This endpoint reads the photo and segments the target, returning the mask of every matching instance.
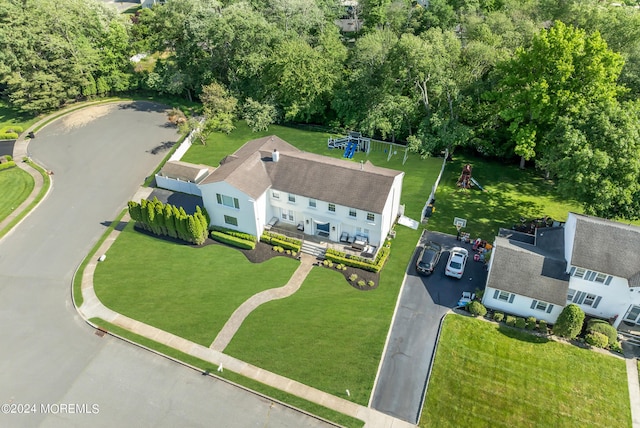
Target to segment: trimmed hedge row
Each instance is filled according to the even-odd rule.
[[[376,259],[374,261],[356,256],[350,256],[343,252],[331,249],[327,249],[325,256],[326,259],[336,263],[341,263],[345,265],[377,273],[382,269],[390,253],[390,249],[387,247],[382,247],[378,252]]]
[[[18,137],[18,133],[12,132],[6,132],[4,133],[0,133],[0,140],[16,140]]]
[[[14,161],[10,161],[5,163],[0,164],[0,170],[3,170],[15,167],[16,165],[16,163]]]
[[[211,231],[211,236],[214,240],[233,246],[244,249],[254,250],[256,243],[253,241],[242,239],[238,237],[218,231]]]
[[[235,230],[219,226],[210,226],[210,230],[220,232],[225,234],[248,241],[255,242],[257,241],[257,238],[253,235]]]
[[[300,240],[271,232],[264,232],[260,238],[260,242],[261,241],[274,246],[279,246],[285,249],[292,250],[290,251],[300,252],[302,244]]]

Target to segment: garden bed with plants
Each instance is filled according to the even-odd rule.
[[[329,269],[333,269],[339,271],[344,277],[347,282],[353,287],[359,290],[372,290],[378,287],[380,276],[379,272],[374,272],[338,263],[334,263],[328,259],[318,263],[318,265],[323,266]]]

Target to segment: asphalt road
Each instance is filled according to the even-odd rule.
[[[401,295],[379,376],[374,392],[371,404],[374,409],[411,423],[417,423],[424,398],[427,376],[432,361],[440,320],[449,309],[455,306],[463,291],[473,291],[477,288],[484,289],[486,274],[482,263],[471,260],[467,262],[464,275],[460,280],[445,276],[444,271],[450,249],[455,246],[461,246],[468,249],[472,258],[473,252],[470,244],[463,244],[453,236],[432,232],[427,232],[421,239],[435,241],[443,245],[443,253],[434,273],[429,276],[419,276],[416,272],[415,265],[418,252],[414,252]]]
[[[54,184],[48,196],[36,210],[0,241],[0,422],[1,427],[82,427],[147,426],[286,427],[326,427],[325,423],[224,382],[198,372],[110,336],[99,337],[76,313],[71,300],[71,282],[74,271],[113,218],[121,211],[145,178],[163,158],[164,153],[152,154],[152,149],[176,138],[175,130],[164,126],[166,117],[162,109],[147,102],[114,108],[108,115],[96,118],[89,123],[69,128],[62,118],[39,131],[29,147],[31,157],[54,172]]]

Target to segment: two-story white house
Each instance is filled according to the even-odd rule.
[[[404,172],[378,167],[368,162],[360,163],[304,152],[275,136],[269,136],[248,142],[231,155],[226,157],[216,169],[199,184],[204,206],[210,215],[212,225],[222,226],[260,236],[265,228],[276,221],[297,226],[298,230],[307,235],[319,235],[326,239],[336,242],[357,236],[366,239],[368,244],[378,247],[384,242],[398,215]]]
[[[496,238],[489,265],[489,271],[483,303],[487,307],[526,317],[533,316],[551,323],[555,322],[563,307],[570,303],[578,304],[587,315],[604,319],[611,319],[616,328],[623,322],[640,325],[640,227],[625,224],[590,216],[570,213],[564,226],[537,229],[533,243],[522,242],[517,233],[508,232]]]

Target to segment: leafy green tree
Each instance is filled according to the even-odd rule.
[[[555,335],[572,339],[578,336],[581,331],[585,316],[584,312],[580,307],[575,304],[569,304],[564,308],[558,317],[552,331]]]
[[[134,201],[129,201],[128,204],[128,208],[129,214],[132,220],[136,222],[140,222],[141,220],[141,211],[140,204]]]
[[[614,102],[603,106],[586,108],[584,113],[574,118],[563,117],[558,120],[549,135],[550,147],[545,155],[539,161],[540,166],[549,172],[557,180],[559,194],[581,202],[586,213],[601,217],[634,220],[640,218],[640,183],[637,178],[640,174],[640,103],[620,103]]]
[[[244,102],[243,113],[243,118],[246,122],[253,132],[266,131],[270,125],[276,122],[278,115],[277,109],[274,105],[267,102],[261,103],[250,98],[249,98]]]
[[[167,233],[170,237],[177,238],[176,228],[174,215],[173,211],[173,207],[169,204],[165,204],[164,209],[164,216],[165,224],[167,231]]]
[[[203,104],[205,118],[205,122],[203,126],[204,130],[209,132],[216,131],[229,134],[235,127],[233,123],[236,118],[237,99],[231,95],[229,91],[222,85],[216,82],[203,86],[200,98]]]
[[[528,49],[519,49],[513,58],[499,66],[501,78],[495,93],[498,100],[498,111],[509,130],[515,154],[521,157],[523,162],[544,153],[548,147],[546,138],[547,132],[561,117],[575,115],[587,106],[604,105],[615,100],[625,89],[616,83],[624,62],[622,57],[609,49],[598,32],[587,35],[583,30],[557,22],[550,30],[544,30],[534,38],[532,46]]]
[[[347,55],[345,50],[337,41],[337,29],[331,29],[327,28],[320,38],[321,45],[317,48],[312,47],[302,39],[293,37],[276,46],[271,61],[266,70],[266,92],[274,95],[275,100],[284,111],[285,120],[309,121],[313,118],[323,114],[328,106],[334,87],[340,78],[340,69],[335,65],[342,63],[336,58],[343,58]]]
[[[118,91],[129,88],[130,68],[127,58],[128,50],[128,37],[121,19],[114,11],[97,2],[87,2],[80,0],[48,0],[32,1],[6,0],[0,3],[0,42],[3,47],[0,57],[0,87],[13,105],[24,112],[35,114],[56,109],[68,102],[104,91]]]

